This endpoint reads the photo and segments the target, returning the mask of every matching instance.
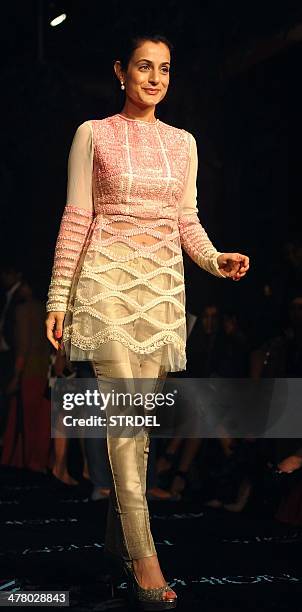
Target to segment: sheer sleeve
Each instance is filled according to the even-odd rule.
[[[66,312],[69,294],[73,278],[93,217],[92,177],[93,159],[93,147],[92,126],[88,120],[79,126],[74,136],[69,155],[68,164],[67,199],[60,226],[55,248],[54,258],[51,278],[46,306],[46,311],[61,311]]]
[[[190,134],[190,156],[185,189],[179,208],[178,221],[181,243],[182,246],[185,251],[197,265],[215,276],[226,278],[224,274],[220,272],[217,260],[218,256],[223,254],[216,250],[200,222],[198,217],[197,198],[197,187],[196,183],[197,177],[198,161],[196,140],[192,134]]]

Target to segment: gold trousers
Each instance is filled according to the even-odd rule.
[[[112,406],[106,408],[107,424],[107,443],[108,455],[112,473],[113,487],[110,492],[105,539],[105,549],[127,560],[150,556],[157,554],[150,527],[149,512],[146,497],[146,477],[148,461],[150,440],[148,428],[144,427],[132,435],[127,430],[127,437],[119,437],[112,435],[108,426],[108,417]],[[119,358],[116,362],[104,363],[92,362],[100,393],[110,393],[113,387],[112,382],[117,383],[118,390],[127,393],[158,393],[162,388],[166,374],[161,367],[158,359],[153,359],[150,355],[142,356],[132,356],[130,363],[127,349],[119,351]]]

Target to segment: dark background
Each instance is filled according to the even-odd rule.
[[[165,0],[148,3],[82,0],[65,2],[67,21],[54,29],[48,23],[51,2],[27,0],[7,3],[1,7],[2,27],[1,59],[2,153],[0,175],[2,199],[1,214],[1,258],[14,256],[39,289],[41,298],[45,299],[51,272],[54,246],[65,201],[67,156],[73,135],[78,125],[88,119],[106,117],[122,110],[123,96],[113,70],[113,62],[117,59],[119,38],[125,30],[133,27],[165,34],[175,46],[168,94],[156,110],[156,116],[168,123],[191,131],[197,139],[199,158],[198,188],[200,218],[215,246],[221,251],[239,251],[250,255],[251,268],[248,276],[239,283],[231,283],[208,275],[185,257],[188,309],[198,314],[204,304],[219,297],[225,305],[235,303],[251,319],[266,283],[277,277],[282,263],[286,243],[301,233],[301,114],[302,2],[240,1],[209,0],[204,2]]]

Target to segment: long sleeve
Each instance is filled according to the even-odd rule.
[[[93,144],[92,129],[91,124],[87,121],[79,126],[74,136],[69,155],[68,164],[67,199],[60,226],[55,248],[53,266],[46,307],[46,311],[62,311],[66,313],[69,294],[73,278],[93,217],[92,177],[93,161]]]
[[[181,243],[184,250],[197,265],[215,276],[226,278],[224,274],[220,272],[217,260],[218,256],[223,254],[216,250],[200,222],[198,217],[197,198],[197,187],[196,183],[197,179],[198,160],[196,140],[192,134],[190,134],[190,157],[185,190],[180,204],[178,216],[178,221]]]

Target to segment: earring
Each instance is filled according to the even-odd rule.
[[[125,86],[123,81],[121,81],[121,90],[125,90]]]

